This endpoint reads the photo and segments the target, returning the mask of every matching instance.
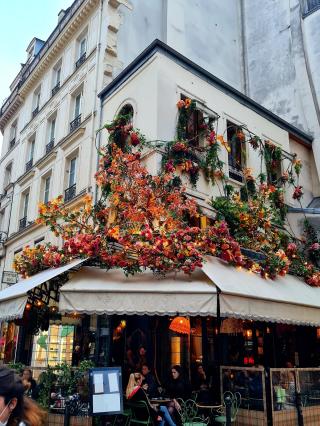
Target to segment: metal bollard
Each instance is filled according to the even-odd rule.
[[[70,426],[70,401],[67,399],[66,398],[65,405],[64,422],[64,426]]]
[[[231,411],[232,404],[232,400],[230,396],[226,396],[225,400],[226,414],[226,426],[231,426],[232,412],[231,414],[232,409]]]
[[[302,403],[301,394],[300,392],[296,392],[296,404],[298,420],[298,426],[304,426],[304,421],[302,407]]]

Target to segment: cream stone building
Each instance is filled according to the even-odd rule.
[[[54,236],[35,223],[38,203],[63,194],[70,205],[76,205],[85,193],[97,194],[93,176],[97,166],[96,143],[104,143],[101,135],[96,142],[95,131],[107,120],[111,120],[123,106],[130,103],[134,112],[134,123],[148,138],[169,140],[174,138],[177,113],[174,105],[181,95],[194,97],[206,114],[219,114],[219,133],[225,133],[229,123],[246,126],[262,138],[269,139],[289,153],[296,152],[305,165],[300,181],[304,188],[303,208],[317,201],[320,186],[316,164],[319,160],[317,150],[320,132],[317,117],[318,92],[316,78],[312,72],[317,62],[317,52],[310,34],[320,16],[318,1],[296,0],[294,11],[282,4],[283,16],[275,25],[281,29],[286,22],[297,23],[298,15],[304,17],[299,31],[281,32],[281,44],[276,44],[275,55],[280,58],[290,41],[297,46],[286,66],[281,61],[279,66],[288,79],[283,91],[277,90],[276,59],[272,58],[269,73],[273,83],[268,93],[263,92],[266,83],[256,64],[266,61],[257,52],[268,47],[267,41],[275,39],[274,31],[267,31],[264,41],[254,35],[258,33],[258,22],[264,19],[273,20],[275,12],[264,5],[263,16],[255,17],[249,1],[237,2],[229,0],[224,8],[216,1],[198,2],[191,0],[187,9],[181,0],[153,0],[152,4],[145,0],[75,0],[67,11],[60,11],[58,24],[46,42],[34,38],[27,48],[28,58],[11,85],[11,94],[2,106],[0,114],[0,128],[4,136],[0,166],[1,204],[0,208],[1,254],[0,272],[10,271],[13,258],[26,244],[33,245],[43,241],[56,242]],[[165,49],[146,61],[136,74],[129,74],[137,62],[136,57],[155,39],[160,39],[176,50],[171,54],[177,59],[166,62]],[[201,176],[197,189],[189,188],[189,193],[197,196],[203,205],[214,191]],[[299,224],[304,216],[299,205],[293,203],[290,195],[286,201],[293,209],[290,215],[295,233],[300,236]],[[254,152],[247,151],[245,161],[246,166],[255,168],[259,161]],[[154,171],[159,164],[159,153],[155,152],[147,156],[149,166]],[[248,98],[246,94],[289,121],[284,121]],[[297,79],[292,77],[293,69],[297,71],[301,84],[296,91]],[[102,107],[97,96],[105,86],[103,103]],[[305,45],[299,44],[301,31],[306,33]],[[225,170],[229,174],[228,156],[224,152]],[[153,50],[149,48],[140,58],[145,58]],[[303,212],[308,215],[318,212],[310,209]],[[183,60],[189,60],[189,68],[183,65]],[[304,117],[304,108],[307,104],[308,116]],[[118,86],[119,77],[127,79]],[[242,184],[236,179],[233,183],[238,187]],[[304,51],[306,60],[302,61],[301,56]],[[274,101],[279,98],[279,109]],[[183,66],[177,64],[179,57]]]

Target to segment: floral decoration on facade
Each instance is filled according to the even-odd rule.
[[[198,125],[199,132],[191,139],[186,139],[189,118],[196,109],[196,101],[186,98],[178,102],[178,121],[176,139],[166,143],[162,171],[152,176],[142,164],[141,154],[153,145],[130,123],[130,117],[120,116],[104,127],[109,134],[108,143],[99,150],[100,162],[95,177],[101,196],[94,206],[90,197],[86,196],[78,209],[72,209],[66,206],[61,196],[45,204],[40,204],[38,223],[48,226],[55,235],[63,240],[62,246],[40,245],[33,248],[27,247],[15,259],[13,268],[25,278],[43,269],[59,266],[77,257],[92,258],[104,268],[122,268],[126,274],[133,274],[149,268],[159,275],[172,271],[183,271],[188,274],[203,265],[205,255],[214,255],[231,264],[241,266],[262,276],[273,278],[284,275],[290,271],[304,278],[309,285],[320,285],[320,274],[311,260],[311,254],[320,252],[316,240],[310,245],[308,253],[297,247],[290,236],[283,229],[286,213],[284,194],[286,185],[293,185],[296,200],[302,188],[297,184],[302,164],[295,156],[290,160],[287,169],[271,183],[269,177],[278,167],[284,155],[279,148],[242,128],[237,128],[235,134],[237,141],[242,144],[247,143],[265,159],[267,174],[262,171],[256,178],[250,168],[243,168],[243,185],[239,193],[228,183],[224,171],[224,162],[218,158],[222,147],[229,153],[230,147],[223,135],[217,135],[213,121],[199,116]],[[202,169],[214,185],[218,181],[222,184],[223,196],[211,201],[217,213],[215,223],[203,229],[190,225],[199,219],[199,209],[195,200],[188,198],[180,177],[180,173],[188,173],[194,186]],[[241,252],[241,247],[259,251],[262,255],[259,259],[253,260]],[[199,137],[204,141],[204,146],[199,146]]]

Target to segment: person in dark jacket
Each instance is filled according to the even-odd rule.
[[[158,386],[156,380],[151,372],[150,368],[147,364],[143,364],[142,367],[142,374],[144,378],[142,384],[142,388],[145,390],[147,394],[150,399],[154,398],[159,397]]]
[[[175,364],[171,369],[171,376],[169,381],[166,387],[166,392],[172,400],[172,401],[168,406],[169,413],[178,421],[179,420],[178,411],[179,413],[181,408],[177,399],[181,399],[185,401],[191,397],[191,386],[188,378],[184,377],[181,366]]]

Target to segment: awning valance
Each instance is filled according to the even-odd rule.
[[[246,270],[233,267],[214,257],[208,257],[202,269],[212,281],[221,290],[220,299],[220,310],[221,316],[284,323],[288,323],[300,325],[307,325],[320,326],[320,288],[311,287],[298,278],[288,274],[284,277],[278,277],[274,280],[264,279],[253,273]]]
[[[21,280],[17,283],[5,289],[0,292],[0,320],[8,320],[22,317],[28,298],[28,292],[36,287],[57,276],[84,262],[84,259],[78,259],[68,264],[57,268],[47,269],[27,279]]]
[[[164,277],[157,277],[151,272],[147,272],[128,277],[120,270],[113,270],[107,271],[93,267],[82,267],[60,290],[59,311],[64,312],[71,312],[104,314],[173,315],[179,314],[184,315],[216,315],[216,288],[202,271],[197,271],[190,277],[183,273],[169,274]]]

